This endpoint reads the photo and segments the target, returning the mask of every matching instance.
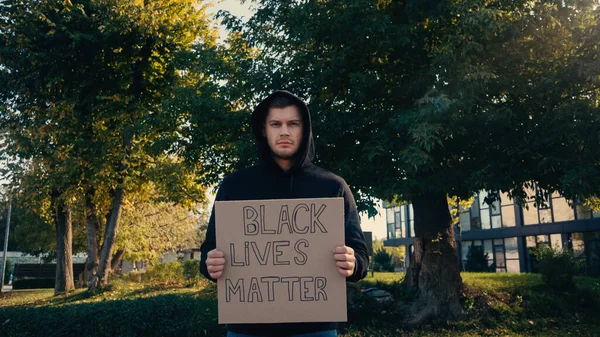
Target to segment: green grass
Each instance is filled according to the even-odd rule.
[[[398,303],[411,298],[399,283],[405,276],[401,273],[376,273],[359,282],[362,287],[376,286],[390,291],[396,297],[394,302],[380,303],[359,292],[349,300],[349,323],[345,324],[340,335],[344,337],[427,336],[439,337],[444,336],[600,336],[600,278],[576,277],[577,288],[569,293],[553,293],[546,290],[538,274],[463,273],[466,315],[464,319],[439,326],[426,326],[413,330],[403,329],[400,324],[401,320]],[[0,298],[0,336],[36,336],[42,333],[46,336],[224,336],[225,330],[217,321],[216,285],[204,280],[193,287],[185,287],[180,284],[154,283],[150,284],[136,283],[118,279],[113,281],[108,291],[92,294],[79,289],[69,294],[55,297],[52,290],[24,290],[14,291]]]

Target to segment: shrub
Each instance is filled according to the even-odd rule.
[[[489,256],[488,253],[484,252],[484,247],[480,246],[471,245],[468,250],[466,263],[465,266],[465,270],[469,272],[495,272],[496,269],[495,264],[488,266],[488,260]]]
[[[158,263],[148,269],[141,277],[143,281],[153,281],[173,283],[183,283],[185,279],[184,276],[184,270],[182,262],[174,261],[176,262],[162,263]]]
[[[543,280],[547,286],[554,290],[562,290],[571,289],[575,286],[574,277],[581,269],[581,263],[572,251],[560,249],[554,249],[543,245],[538,247],[531,249],[531,254],[535,259],[535,271],[541,274]]]
[[[188,260],[183,263],[183,274],[187,282],[194,283],[200,280],[201,276],[199,268],[200,266],[200,260],[192,259],[193,260]]]
[[[55,284],[55,280],[52,278],[31,278],[27,279],[21,279],[13,281],[13,290],[26,289],[31,289],[50,288],[54,288]]]
[[[385,271],[394,272],[394,266],[392,262],[392,256],[383,248],[379,248],[375,253],[373,257],[373,263],[374,263],[373,267],[374,271]]]

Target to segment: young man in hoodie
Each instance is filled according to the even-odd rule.
[[[367,250],[354,198],[346,182],[338,176],[311,163],[314,151],[310,114],[306,104],[296,96],[286,91],[276,91],[258,105],[252,115],[252,129],[259,151],[260,161],[258,165],[235,172],[224,179],[216,196],[216,201],[278,199],[315,198],[344,197],[345,246],[335,247],[331,257],[335,260],[339,273],[354,283],[367,275],[368,261]],[[259,324],[232,324],[227,326],[229,337],[269,336],[286,337],[324,337],[337,336],[337,323],[309,322],[305,323]],[[225,262],[223,252],[216,251],[215,224],[214,208],[207,229],[206,239],[201,248],[201,261],[200,268],[203,275],[214,281],[222,275]]]

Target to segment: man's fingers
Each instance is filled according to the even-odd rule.
[[[221,277],[222,273],[221,270],[220,272],[213,273],[209,273],[212,278],[217,279]]]
[[[208,258],[222,258],[224,257],[224,253],[215,249],[209,251],[207,255]]]
[[[352,270],[354,267],[354,263],[352,262],[343,262],[337,261],[339,262],[335,262],[339,269],[340,268],[348,270]]]
[[[339,246],[334,249],[334,254],[354,254],[354,250],[350,247],[346,246]]]
[[[338,271],[342,276],[347,277],[351,276],[353,272],[352,270],[342,269],[343,268],[338,268]]]
[[[337,261],[354,261],[356,260],[354,255],[344,254],[334,254],[334,259]]]
[[[209,258],[211,259],[207,259],[206,264],[209,265],[224,265],[225,263],[225,259],[223,258]]]
[[[207,265],[206,268],[209,272],[222,271],[225,266],[221,264],[219,265]]]

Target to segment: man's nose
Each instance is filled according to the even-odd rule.
[[[281,134],[284,135],[289,135],[289,130],[288,126],[284,124],[281,128],[280,131]]]

